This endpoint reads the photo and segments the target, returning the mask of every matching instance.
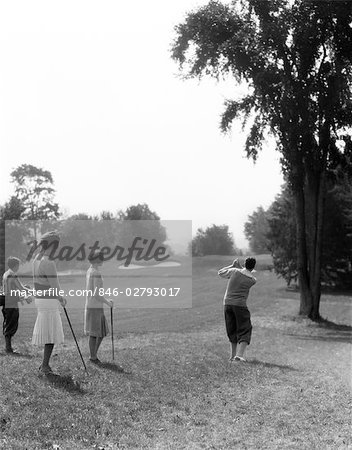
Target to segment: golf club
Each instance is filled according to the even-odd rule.
[[[112,358],[114,361],[114,341],[113,324],[113,308],[111,305],[110,310],[111,327],[111,333],[112,349]]]
[[[78,350],[80,356],[84,367],[87,374],[88,374],[88,371],[85,363],[80,349],[78,343],[70,320],[65,306],[63,306],[64,311],[68,322],[73,336]]]

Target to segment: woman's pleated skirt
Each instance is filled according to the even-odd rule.
[[[56,344],[60,344],[64,342],[64,337],[62,324],[59,307],[59,303],[58,299],[46,298],[35,299],[35,304],[37,308],[37,317],[33,331],[32,344],[35,345]]]

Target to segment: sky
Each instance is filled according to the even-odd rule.
[[[138,203],[146,203],[165,220],[193,220],[193,234],[200,227],[204,228],[213,224],[229,226],[237,246],[243,248],[249,246],[242,231],[248,216],[259,206],[268,207],[279,192],[283,181],[277,152],[272,141],[266,142],[256,164],[245,158],[244,145],[246,136],[238,122],[234,124],[231,133],[225,135],[220,132],[219,123],[225,99],[236,98],[245,92],[244,87],[236,87],[233,81],[217,83],[213,80],[183,80],[170,52],[175,35],[174,27],[183,20],[187,12],[207,2],[192,0],[165,1],[157,0],[131,2],[76,0],[53,2],[32,0],[0,3],[0,119],[1,176],[0,203],[6,202],[13,193],[13,186],[10,182],[10,171],[25,162],[51,171],[54,179],[57,201],[65,214],[83,213],[96,214],[103,210],[116,211]]]

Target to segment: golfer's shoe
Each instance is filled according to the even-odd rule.
[[[38,376],[50,375],[54,375],[54,373],[50,366],[46,367],[44,367],[40,366],[38,370]]]
[[[101,361],[97,358],[95,359],[89,358],[89,361],[94,364],[99,365],[101,364]]]
[[[239,356],[235,356],[233,360],[233,361],[238,362],[245,362],[248,361],[244,358]]]

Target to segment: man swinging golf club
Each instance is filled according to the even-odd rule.
[[[231,265],[223,268],[218,271],[218,275],[223,278],[229,279],[224,298],[224,312],[226,329],[229,340],[231,344],[231,350],[230,361],[239,362],[245,362],[244,354],[247,347],[250,343],[252,328],[250,317],[250,313],[247,307],[247,301],[250,289],[256,282],[256,278],[252,275],[256,262],[255,258],[247,258],[245,261],[245,267],[242,267],[236,258]]]

